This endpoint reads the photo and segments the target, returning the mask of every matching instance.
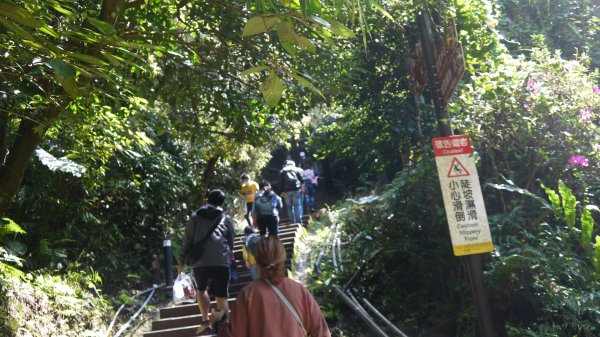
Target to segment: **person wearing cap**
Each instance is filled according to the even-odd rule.
[[[241,193],[245,199],[246,205],[246,212],[244,216],[250,227],[257,229],[257,225],[250,220],[250,216],[256,194],[259,189],[259,187],[257,183],[251,179],[250,179],[248,174],[244,173],[241,177],[242,182]]]
[[[284,198],[286,205],[289,219],[291,223],[302,223],[302,195],[304,187],[302,173],[302,169],[295,166],[295,162],[292,160],[287,160],[285,165],[279,175],[279,185],[278,183],[279,192]]]
[[[208,203],[192,213],[191,218],[186,226],[179,258],[178,273],[183,272],[183,263],[186,262],[192,265],[194,275],[197,285],[197,300],[201,315],[201,323],[195,334],[214,333],[212,324],[209,320],[210,297],[207,290],[210,285],[216,301],[216,312],[229,313],[228,298],[228,288],[230,276],[230,265],[233,258],[234,232],[233,219],[223,211],[225,199],[225,193],[217,188],[208,192]],[[207,237],[202,255],[194,261],[188,256],[192,246]]]

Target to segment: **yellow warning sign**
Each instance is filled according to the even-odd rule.
[[[454,253],[458,256],[490,252],[494,250],[482,192],[471,146],[470,140],[466,135],[437,138],[432,140],[439,179]]]

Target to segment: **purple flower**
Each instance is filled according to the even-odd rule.
[[[599,94],[600,96],[600,87],[596,85],[595,87],[594,85],[593,91],[595,94]]]
[[[591,114],[590,110],[586,109],[581,109],[579,112],[580,118],[585,121],[587,122],[588,121],[591,119]]]
[[[587,167],[589,164],[588,160],[585,156],[579,155],[574,155],[576,156],[571,156],[568,161],[569,164],[573,167],[578,166]]]
[[[537,94],[540,90],[541,89],[539,85],[532,79],[529,79],[527,83],[527,89],[534,94]]]

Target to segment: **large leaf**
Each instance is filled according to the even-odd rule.
[[[250,36],[262,33],[267,31],[269,27],[268,27],[263,18],[263,17],[258,16],[254,16],[249,19],[246,23],[243,30],[242,37]]]
[[[0,2],[0,15],[3,15],[16,22],[23,25],[27,26],[31,28],[40,28],[44,26],[43,22],[34,18],[26,11],[11,4],[4,2]]]
[[[559,192],[561,196],[562,204],[564,212],[565,220],[569,228],[573,228],[575,224],[576,220],[576,216],[577,208],[576,210],[577,201],[570,188],[566,186],[566,184],[561,180],[559,180]]]
[[[589,251],[592,238],[592,235],[594,227],[594,221],[590,209],[584,208],[581,215],[581,243],[585,250]]]
[[[0,15],[0,24],[1,24],[10,30],[17,34],[22,38],[26,40],[32,41],[36,41],[36,38],[32,35],[29,32],[13,22],[5,18]]]
[[[114,27],[110,24],[104,21],[89,17],[88,16],[88,21],[101,32],[106,35],[114,35],[117,33]]]
[[[76,72],[72,65],[69,64],[61,60],[57,59],[52,59],[47,62],[47,63],[55,72],[59,76],[64,79],[71,78],[75,77]]]
[[[244,70],[241,74],[241,76],[247,76],[251,74],[257,73],[262,71],[270,69],[270,67],[266,66],[259,66],[251,68]]]
[[[333,34],[346,38],[355,38],[355,34],[353,30],[347,27],[338,21],[330,17],[325,16],[324,19],[329,23],[329,27],[328,28]]]
[[[51,59],[47,63],[55,72],[57,81],[60,83],[63,88],[70,96],[75,97],[79,95],[79,89],[76,82],[75,78],[76,72],[73,66],[61,60],[57,59]]]
[[[277,31],[279,39],[283,46],[290,54],[295,55],[296,53],[296,47],[301,49],[312,53],[316,52],[316,46],[307,38],[303,36],[297,34],[294,30],[292,26],[289,22],[282,22],[277,25]]]
[[[86,172],[86,168],[66,158],[57,158],[51,155],[51,154],[40,148],[38,148],[35,152],[40,161],[52,171],[58,171],[65,172],[77,177],[82,176]]]
[[[298,46],[302,49],[311,53],[315,53],[316,51],[316,46],[307,38],[303,36],[296,36],[298,37],[294,40]]]
[[[559,195],[553,190],[547,187],[542,183],[541,186],[544,190],[551,204],[551,205],[550,209],[554,211],[557,214],[562,214],[562,208]]]
[[[89,55],[75,52],[69,52],[68,55],[74,58],[87,63],[94,65],[100,66],[104,66],[108,65],[108,63],[94,56]]]
[[[299,84],[308,88],[312,91],[320,95],[321,97],[325,98],[325,97],[321,91],[317,88],[309,81],[305,78],[300,75],[294,73],[290,73],[290,76],[298,81]]]
[[[24,234],[26,234],[26,231],[22,229],[19,225],[10,219],[8,218],[2,218],[0,224],[0,238],[7,235]]]
[[[277,105],[282,96],[284,88],[283,82],[276,74],[272,72],[261,84],[259,88],[267,104],[271,107],[273,107]]]
[[[536,195],[525,189],[517,187],[510,179],[504,179],[509,184],[493,184],[489,183],[485,185],[500,190],[505,190],[510,192],[514,192],[531,197],[541,203],[546,209],[553,210],[553,209],[546,201],[546,200],[541,197]]]

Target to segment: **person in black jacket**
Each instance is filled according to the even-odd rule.
[[[197,285],[197,298],[202,318],[197,334],[213,333],[209,317],[210,298],[207,291],[209,284],[216,298],[217,309],[226,315],[229,311],[228,302],[228,288],[230,276],[230,271],[229,267],[233,257],[234,230],[233,221],[223,210],[225,195],[220,189],[210,190],[208,197],[208,203],[192,213],[191,218],[186,227],[179,259],[178,272],[183,272],[183,263],[191,246],[204,238],[208,236],[202,256],[197,261],[185,261],[192,265],[194,275]],[[215,231],[209,233],[213,226]]]

